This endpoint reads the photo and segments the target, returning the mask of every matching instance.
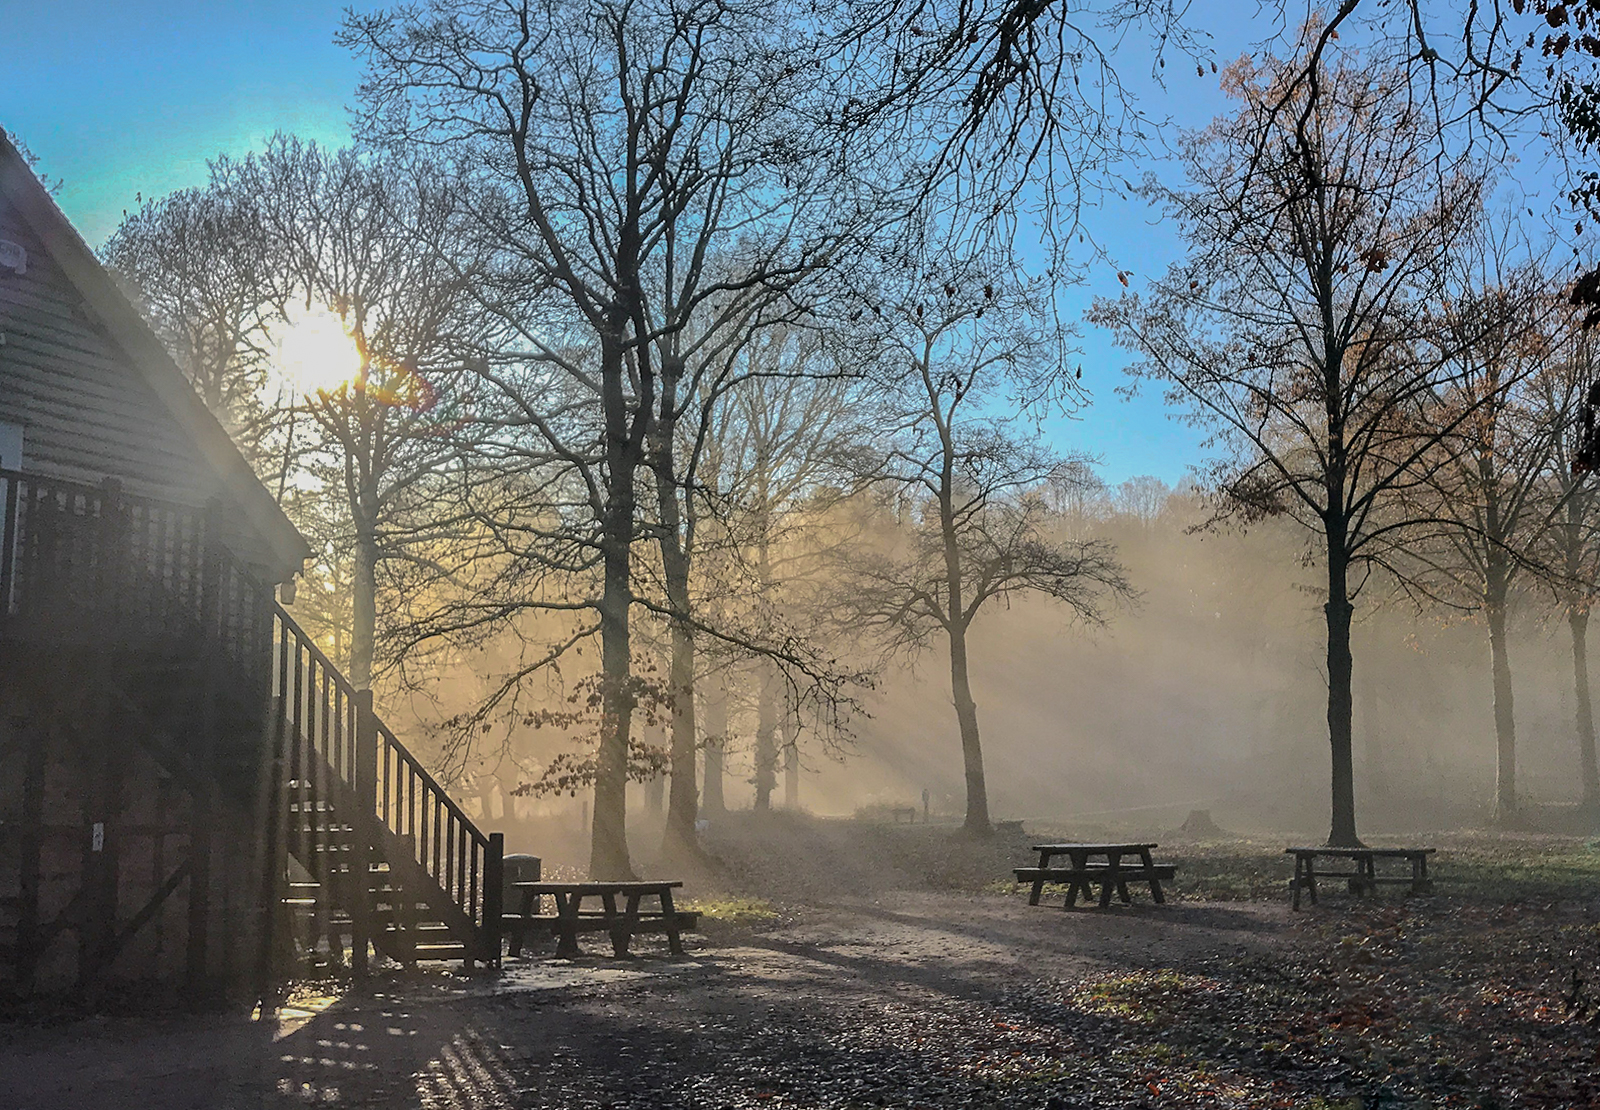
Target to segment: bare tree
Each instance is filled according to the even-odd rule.
[[[474,327],[465,278],[479,263],[466,256],[470,241],[454,232],[459,200],[453,180],[439,165],[369,157],[351,150],[329,151],[281,134],[272,138],[264,152],[217,164],[218,184],[228,193],[245,198],[286,293],[307,309],[334,312],[353,342],[356,358],[347,379],[285,399],[303,408],[314,424],[319,439],[305,445],[304,468],[335,496],[349,531],[352,618],[348,675],[359,690],[370,685],[377,645],[379,574],[389,575],[390,619],[404,624],[405,600],[419,589],[417,578],[433,579],[441,564],[439,544],[454,525],[439,488],[454,454],[453,437],[468,408],[461,346],[471,349]]]
[[[977,707],[970,678],[969,632],[978,614],[992,603],[1030,592],[1055,600],[1074,618],[1100,624],[1106,600],[1133,596],[1113,549],[1103,540],[1053,541],[1042,488],[1061,477],[1064,463],[1037,438],[1017,434],[1017,420],[983,416],[987,407],[1005,398],[1024,408],[1056,398],[1071,388],[1056,358],[1060,348],[1038,329],[1029,290],[988,279],[975,268],[941,259],[897,299],[884,298],[881,363],[895,389],[898,425],[887,453],[870,474],[875,481],[910,499],[913,518],[906,532],[892,535],[881,550],[851,553],[841,608],[879,633],[892,650],[923,648],[936,633],[946,644],[968,796],[964,830],[986,836],[991,826]]]
[[[591,870],[599,877],[631,874],[625,826],[624,790],[632,710],[630,613],[637,604],[635,540],[681,535],[681,521],[656,521],[659,532],[641,531],[640,480],[650,465],[676,486],[675,430],[659,426],[693,393],[685,344],[698,335],[717,341],[843,250],[838,233],[812,231],[824,215],[831,228],[851,228],[880,204],[876,189],[843,185],[857,168],[893,169],[823,117],[831,72],[811,63],[800,13],[740,3],[576,2],[434,0],[427,5],[348,18],[341,38],[368,62],[363,130],[376,140],[444,145],[473,164],[483,193],[473,212],[480,235],[500,252],[496,279],[479,285],[480,300],[500,322],[506,341],[488,355],[482,377],[504,414],[498,457],[523,469],[538,515],[499,525],[539,540],[516,544],[522,579],[499,578],[507,592],[488,608],[502,615],[546,609],[593,613],[597,620],[508,675],[501,694],[594,634],[600,638],[604,709],[595,761]],[[673,594],[659,608],[682,622],[682,567],[673,566]],[[555,573],[564,579],[560,597],[542,601],[528,584]],[[818,180],[834,182],[825,212],[817,206]],[[737,265],[707,268],[720,257]]]
[[[1118,512],[1132,517],[1145,527],[1153,525],[1165,506],[1172,489],[1158,478],[1148,475],[1137,475],[1119,484],[1116,489],[1115,504]]]
[[[1058,476],[1044,489],[1047,503],[1060,519],[1059,524],[1069,539],[1084,539],[1093,534],[1100,524],[1113,510],[1114,500],[1111,490],[1095,471],[1095,460],[1086,457],[1066,460]]]
[[[1452,385],[1445,401],[1473,410],[1437,448],[1450,462],[1436,470],[1417,507],[1421,517],[1435,516],[1443,523],[1444,569],[1456,586],[1455,595],[1484,616],[1489,638],[1497,755],[1495,819],[1511,825],[1518,819],[1515,723],[1507,616],[1515,582],[1526,573],[1549,578],[1534,549],[1548,516],[1547,478],[1561,424],[1543,419],[1534,392],[1552,352],[1557,300],[1551,284],[1537,265],[1524,265],[1511,272],[1492,272],[1462,281],[1440,314],[1438,340]],[[1468,241],[1452,269],[1499,268],[1504,251],[1478,249]]]
[[[182,190],[159,199],[146,201],[124,217],[102,251],[103,259],[133,288],[135,299],[206,405],[250,455],[257,455],[270,416],[262,397],[272,345],[270,330],[286,296],[284,280],[250,199],[213,181],[210,185]],[[269,460],[255,459],[265,475]]]
[[[1218,432],[1213,442],[1227,452],[1212,476],[1226,506],[1246,518],[1284,514],[1315,536],[1326,574],[1328,721],[1332,776],[1330,844],[1358,844],[1351,748],[1351,622],[1354,601],[1371,572],[1389,565],[1410,519],[1398,506],[1409,489],[1426,481],[1441,444],[1478,411],[1472,403],[1443,412],[1435,400],[1449,387],[1451,370],[1425,350],[1425,309],[1441,300],[1441,260],[1477,218],[1484,181],[1472,164],[1448,158],[1404,71],[1370,67],[1358,56],[1340,55],[1336,43],[1330,53],[1235,64],[1225,85],[1240,107],[1180,144],[1188,189],[1147,188],[1177,220],[1190,254],[1151,286],[1150,294],[1097,303],[1092,316],[1143,358],[1130,373],[1166,384],[1169,400]]]
[[[1550,428],[1551,438],[1547,522],[1541,538],[1542,562],[1554,572],[1549,582],[1570,633],[1575,699],[1575,724],[1582,805],[1592,816],[1600,812],[1600,774],[1587,652],[1588,625],[1600,577],[1600,501],[1595,497],[1593,474],[1576,459],[1581,442],[1584,402],[1597,376],[1593,333],[1569,319],[1567,327],[1558,332],[1557,356],[1533,384],[1538,419]]]
[[[978,235],[1011,231],[1019,218],[1039,218],[1055,246],[1057,272],[1070,262],[1065,249],[1083,230],[1080,218],[1085,204],[1121,184],[1115,175],[1127,160],[1149,149],[1162,124],[1145,113],[1121,76],[1131,53],[1160,80],[1169,56],[1214,73],[1206,37],[1188,20],[1189,4],[1171,0],[1132,4],[1091,0],[850,0],[835,10],[830,21],[839,63],[853,74],[855,89],[839,110],[848,122],[893,125],[927,155],[923,170],[929,192],[950,189]]]
[[[830,550],[849,540],[828,509],[854,492],[853,456],[874,432],[874,417],[881,415],[849,342],[827,343],[819,331],[794,328],[769,331],[745,350],[745,377],[729,395],[716,431],[717,485],[704,489],[710,513],[749,579],[746,587],[761,609],[754,623],[785,641],[818,644],[830,635],[799,583],[824,565]],[[792,673],[784,675],[780,659],[770,652],[751,661],[758,698],[754,758],[755,809],[768,810],[776,784],[780,748],[797,760],[801,698]]]
[[[650,310],[664,317],[654,346],[661,372],[660,402],[651,435],[650,466],[655,478],[662,585],[671,627],[672,791],[665,830],[668,853],[694,847],[697,809],[695,691],[696,630],[702,629],[738,653],[757,655],[775,690],[778,670],[804,656],[813,662],[788,672],[789,681],[810,672],[816,692],[837,682],[838,675],[814,672],[815,655],[802,649],[777,621],[733,626],[699,603],[693,566],[701,519],[725,517],[730,508],[747,516],[755,533],[761,586],[770,584],[769,528],[775,510],[815,484],[821,460],[835,453],[847,387],[837,362],[824,357],[814,329],[804,324],[817,314],[795,302],[826,270],[819,260],[868,230],[869,213],[851,220],[786,218],[767,255],[754,250],[747,235],[737,259],[718,259],[697,272],[666,270],[662,296],[649,298]],[[792,191],[784,201],[791,213],[829,208],[829,178],[821,175],[810,183],[811,198]],[[715,297],[690,327],[679,318],[690,307],[679,300],[699,296],[709,289]],[[672,254],[706,253],[705,244],[692,239]],[[712,473],[724,486],[707,485],[702,479],[709,456]],[[747,527],[722,528],[723,540]],[[764,808],[767,792],[758,787],[758,808]],[[706,229],[703,236],[722,235],[721,229]],[[740,490],[741,478],[755,485]]]

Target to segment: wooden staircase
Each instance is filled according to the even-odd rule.
[[[286,883],[284,900],[307,952],[321,940],[334,958],[347,949],[356,971],[365,971],[368,948],[408,966],[425,959],[499,964],[503,842],[500,834],[484,834],[373,712],[370,692],[356,691],[284,611],[273,602],[272,714],[278,736]]]

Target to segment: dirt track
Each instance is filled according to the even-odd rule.
[[[587,958],[574,964],[540,957],[511,963],[499,982],[440,976],[380,983],[367,996],[349,995],[317,1012],[290,1010],[279,1022],[185,1018],[95,1021],[47,1029],[0,1028],[0,1105],[10,1110],[238,1110],[313,1105],[399,1108],[861,1106],[1015,1106],[1020,1092],[1047,1089],[1018,1077],[1043,1073],[1061,1052],[1081,1051],[1029,1015],[1057,984],[1116,970],[1171,968],[1225,978],[1231,966],[1288,942],[1288,913],[1282,905],[1183,903],[1071,912],[1027,905],[1021,896],[905,892],[804,907],[788,925],[701,944],[680,960],[645,942],[635,959]],[[1088,1106],[1059,1083],[1027,1105]]]

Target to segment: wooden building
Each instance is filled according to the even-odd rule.
[[[478,829],[373,713],[370,693],[356,691],[277,603],[275,590],[299,572],[310,550],[225,432],[9,142],[0,134],[0,996],[121,993],[194,999],[259,997],[292,968],[295,952],[320,943],[364,971],[371,952],[405,962],[434,958],[499,961],[501,839]]]

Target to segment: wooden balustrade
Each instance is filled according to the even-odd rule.
[[[370,692],[358,692],[286,612],[274,603],[273,693],[282,703],[289,728],[319,759],[314,762],[333,772],[354,795],[362,809],[404,844],[414,863],[424,870],[448,899],[474,924],[484,960],[498,957],[500,923],[499,898],[501,850],[498,837],[484,834],[419,761],[371,711]],[[391,869],[400,862],[390,855]]]
[[[15,471],[0,471],[0,619],[31,630],[35,636],[115,646],[148,647],[162,642],[189,643],[198,632],[220,646],[243,673],[259,673],[268,643],[270,592],[226,550],[217,511],[129,495],[112,479],[97,487]]]

